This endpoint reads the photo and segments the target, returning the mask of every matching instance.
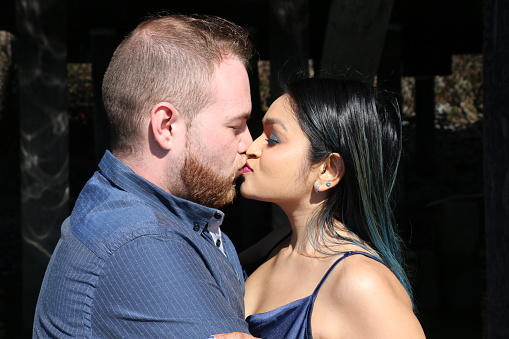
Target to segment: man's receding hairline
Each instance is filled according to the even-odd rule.
[[[214,80],[221,64],[227,62],[227,60],[232,61],[237,61],[243,66],[245,71],[247,72],[246,66],[242,59],[237,55],[233,53],[229,52],[228,54],[223,54],[218,62],[214,62],[214,68],[210,76],[207,80],[208,94],[209,99],[205,105],[198,111],[186,117],[189,128],[193,123],[196,117],[197,116],[215,102],[214,98],[216,98],[217,90],[217,84]],[[243,112],[241,117],[247,117],[248,119],[251,117],[252,111],[247,112]]]

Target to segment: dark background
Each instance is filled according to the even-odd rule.
[[[477,87],[475,102],[478,119],[471,123],[451,123],[451,117],[440,119],[435,110],[436,91],[435,76],[453,76],[452,55],[480,55],[483,51],[483,5],[481,0],[413,1],[395,0],[381,60],[382,64],[397,53],[399,60],[395,69],[384,69],[386,73],[414,79],[407,101],[413,101],[405,116],[405,151],[398,189],[396,213],[402,236],[406,244],[409,272],[414,282],[416,301],[420,319],[429,338],[482,338],[486,332],[486,300],[483,187],[482,86]],[[201,13],[219,15],[249,29],[261,60],[269,60],[278,52],[270,47],[270,24],[269,1],[242,0],[198,1],[137,1],[92,0],[88,1],[66,1],[67,61],[73,64],[94,64],[97,70],[105,66],[101,61],[109,58],[115,45],[146,15],[163,10],[180,13]],[[23,288],[20,201],[18,96],[15,64],[18,57],[14,43],[12,72],[8,74],[8,85],[3,88],[3,112],[0,118],[1,139],[0,220],[0,337],[13,338],[22,337],[23,316],[22,303]],[[98,154],[96,121],[101,118],[94,109],[94,91],[90,68],[69,68],[68,101],[70,162],[69,167],[70,209],[81,188],[96,168]],[[241,198],[232,205],[225,208],[227,215],[224,228],[241,251],[280,223],[278,210],[267,204],[247,201]],[[315,60],[315,68],[319,68],[331,1],[319,0],[309,4],[309,58]],[[0,29],[18,35],[15,1],[0,1]],[[254,110],[250,128],[254,138],[260,131],[259,119],[263,113],[260,103]],[[470,72],[463,61],[461,72]],[[465,115],[468,110],[464,109],[456,114]],[[72,83],[82,84],[73,89]]]

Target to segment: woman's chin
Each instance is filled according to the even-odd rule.
[[[246,184],[244,181],[240,187],[239,191],[242,196],[247,199],[256,200],[262,200],[259,195],[258,195],[250,189]]]
[[[240,194],[245,198],[250,199],[252,199],[251,195],[249,194],[249,190],[245,188],[245,183],[242,183],[242,184],[239,189]]]

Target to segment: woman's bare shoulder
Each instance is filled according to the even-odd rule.
[[[411,306],[410,299],[404,288],[392,271],[385,265],[378,261],[363,255],[353,255],[344,259],[341,264],[342,274],[336,274],[334,278],[338,287],[346,289],[349,293],[354,295],[377,294],[384,292],[396,296],[403,297]]]
[[[341,262],[330,274],[319,293],[315,307],[321,308],[321,313],[328,313],[340,319],[341,332],[348,329],[350,338],[360,337],[381,338],[425,338],[422,329],[413,311],[411,299],[399,280],[386,266],[379,262],[363,255],[352,255]],[[329,326],[329,331],[333,332],[340,330]]]

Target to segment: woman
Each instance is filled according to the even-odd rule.
[[[401,126],[397,104],[384,99],[372,86],[359,82],[312,78],[295,82],[288,87],[285,94],[273,103],[263,119],[263,133],[247,150],[248,162],[240,192],[247,198],[271,202],[281,207],[290,221],[291,233],[247,280],[245,300],[247,320],[252,335],[262,338],[424,338],[424,333],[413,311],[411,288],[403,269],[399,239],[395,232],[390,199],[401,151]]]

